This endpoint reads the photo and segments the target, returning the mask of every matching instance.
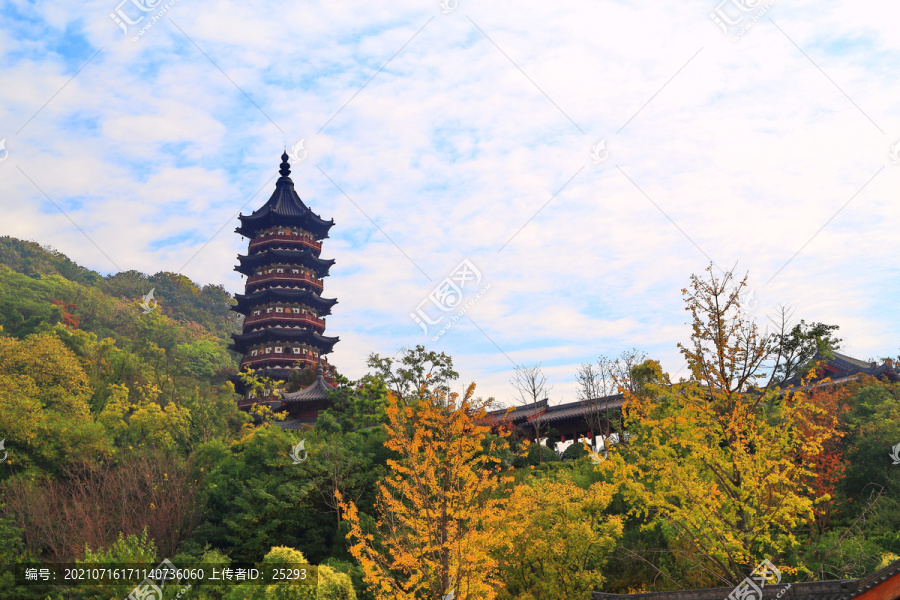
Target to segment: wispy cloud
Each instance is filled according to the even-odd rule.
[[[314,211],[336,222],[322,255],[337,260],[324,295],[339,298],[327,332],[342,336],[332,360],[351,378],[363,374],[366,353],[393,354],[401,345],[430,344],[408,313],[465,257],[490,278],[492,289],[435,346],[454,355],[464,378],[479,381],[479,393],[508,400],[511,363],[543,362],[555,386],[555,400],[573,400],[576,364],[637,345],[660,359],[672,374],[684,364],[674,348],[688,333],[680,290],[708,259],[751,272],[763,313],[781,302],[795,304],[798,317],[842,325],[841,334],[861,357],[898,353],[900,325],[887,317],[898,291],[896,272],[899,168],[887,154],[900,138],[900,42],[887,19],[872,21],[871,14],[894,9],[888,0],[861,5],[833,2],[779,2],[737,42],[730,41],[708,17],[716,2],[519,2],[516,7],[464,2],[446,15],[435,2],[259,4],[180,0],[135,43],[108,16],[118,5],[104,1],[6,4],[0,11],[0,136],[10,153],[0,165],[1,232],[50,244],[103,273],[119,268],[155,272],[182,268],[193,279],[241,290],[233,265],[247,243],[232,232],[236,211],[258,207],[270,194],[282,149],[304,139],[308,156],[292,173],[298,192]],[[605,138],[610,157],[598,165],[590,158],[591,147]]]

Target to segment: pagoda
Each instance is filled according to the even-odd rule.
[[[289,156],[284,152],[275,191],[267,202],[252,214],[239,216],[241,224],[235,231],[250,240],[247,255],[239,255],[235,270],[247,277],[245,293],[236,295],[237,304],[231,308],[244,316],[242,333],[232,335],[233,342],[228,348],[242,355],[239,371],[252,370],[257,374],[282,382],[289,381],[292,372],[314,365],[320,374],[323,370],[331,377],[333,370],[325,359],[339,338],[324,336],[325,319],[338,300],[322,298],[323,282],[335,260],[320,259],[321,246],[334,222],[324,220],[305,205],[296,192],[290,176]]]

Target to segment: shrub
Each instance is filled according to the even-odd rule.
[[[561,461],[559,455],[553,450],[542,445],[535,444],[531,444],[528,449],[526,457],[518,456],[513,462],[514,468],[521,468],[529,466],[536,466],[542,463]]]

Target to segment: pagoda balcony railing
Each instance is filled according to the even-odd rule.
[[[279,354],[273,353],[253,357],[247,356],[241,361],[240,370],[243,371],[245,367],[249,367],[256,368],[260,365],[283,368],[289,368],[293,366],[298,362],[302,362],[302,366],[321,364],[326,372],[329,367],[329,363],[325,359],[312,357],[311,355],[297,355],[286,353]]]
[[[247,285],[251,285],[270,282],[284,281],[305,283],[314,288],[320,292],[324,289],[322,280],[317,279],[303,273],[266,273],[268,274],[253,275],[248,278]]]
[[[271,323],[275,325],[288,326],[303,324],[308,324],[325,329],[325,320],[306,313],[297,313],[293,312],[289,313],[268,313],[262,312],[258,315],[251,315],[245,318],[244,325],[251,325],[263,322]]]
[[[277,242],[284,242],[299,243],[321,253],[322,243],[301,236],[284,234],[276,234],[251,240],[249,244],[249,249],[252,250]]]

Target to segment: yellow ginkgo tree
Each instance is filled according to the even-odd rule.
[[[495,551],[504,544],[503,522],[507,501],[501,491],[512,479],[501,475],[501,465],[493,442],[487,442],[489,427],[483,423],[489,401],[473,399],[474,383],[462,397],[437,391],[422,394],[420,402],[407,405],[390,396],[387,411],[388,448],[396,453],[396,458],[388,461],[390,471],[379,487],[376,505],[378,516],[373,532],[366,528],[354,503],[342,502],[341,507],[350,528],[351,551],[363,567],[365,579],[379,600],[445,599],[464,600],[492,600],[499,585],[499,563]]]
[[[615,550],[616,544],[622,533],[624,520],[621,515],[607,515],[607,510],[615,490],[615,485],[601,481],[589,485],[586,489],[574,483],[572,476],[563,471],[546,477],[529,478],[515,487],[510,498],[507,532],[501,554],[501,569],[504,585],[499,591],[498,600],[546,600],[588,598],[591,592],[602,590],[606,580],[602,572],[603,564]]]
[[[735,282],[731,271],[718,278],[710,266],[708,279],[693,275],[691,289],[682,290],[692,319],[691,343],[679,346],[692,375],[679,384],[648,383],[636,393],[626,390],[625,417],[630,443],[615,447],[598,468],[611,471],[622,484],[634,512],[648,518],[649,526],[661,528],[682,574],[682,585],[705,587],[737,584],[765,557],[777,562],[799,544],[794,533],[813,519],[813,502],[808,485],[811,473],[811,458],[822,452],[823,443],[835,435],[834,424],[805,396],[761,382],[778,351],[741,308],[740,301],[747,279]]]

